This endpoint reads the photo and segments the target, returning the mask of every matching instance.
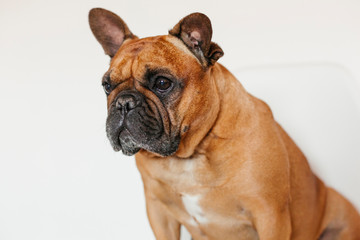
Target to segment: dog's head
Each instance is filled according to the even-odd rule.
[[[102,84],[107,95],[108,111],[106,126],[107,135],[115,151],[122,150],[125,155],[132,155],[142,150],[162,156],[169,156],[178,151],[179,155],[184,156],[189,155],[204,135],[208,132],[215,120],[218,111],[219,99],[213,77],[210,76],[211,69],[223,53],[220,47],[211,41],[212,31],[210,20],[204,14],[194,13],[184,18],[166,35],[140,39],[133,34],[122,19],[115,14],[104,9],[97,8],[91,10],[89,14],[89,21],[92,32],[105,51],[111,58],[110,66],[102,80]]]

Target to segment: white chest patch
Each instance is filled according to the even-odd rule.
[[[201,224],[205,224],[208,223],[208,219],[204,216],[204,213],[200,205],[199,206],[199,202],[201,195],[186,195],[186,194],[182,196],[182,200],[185,208],[186,210],[192,218],[193,219],[190,219],[189,223],[193,225]]]

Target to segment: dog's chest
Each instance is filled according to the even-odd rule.
[[[184,207],[183,216],[179,215],[178,219],[182,224],[186,226],[194,238],[201,240],[225,239],[230,240],[235,239],[237,240],[242,239],[253,240],[258,239],[257,233],[253,227],[251,222],[245,212],[245,211],[237,209],[236,204],[232,204],[228,203],[224,204],[218,201],[211,201],[210,194],[204,194],[192,195],[184,194],[181,199]],[[225,205],[227,205],[228,210],[225,210]]]
[[[229,232],[239,240],[239,235],[248,236],[248,232],[253,232],[252,225],[245,211],[240,204],[232,199],[232,192],[222,187],[227,179],[209,164],[207,160],[204,156],[198,156],[191,159],[181,159],[171,158],[166,161],[160,162],[147,163],[145,168],[139,168],[143,175],[147,175],[143,179],[148,193],[147,194],[160,201],[176,216],[177,220],[187,227],[194,236],[204,236],[198,239],[217,239],[209,236],[216,236],[217,232]],[[232,236],[227,236],[227,239],[233,239]]]
[[[153,180],[162,182],[169,187],[174,191],[180,194],[184,193],[185,194],[190,193],[211,187],[218,184],[221,178],[214,173],[214,169],[212,167],[208,162],[205,156],[199,155],[189,159],[169,158],[165,160],[160,160],[150,161],[145,164],[145,168],[148,176]]]

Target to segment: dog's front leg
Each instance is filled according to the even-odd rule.
[[[270,207],[268,209],[264,209],[264,211],[257,213],[257,217],[255,219],[255,223],[258,234],[260,240],[291,240],[291,220],[289,208],[279,210],[278,208]]]
[[[180,228],[181,226],[179,222],[169,214],[168,210],[165,207],[161,202],[155,199],[146,196],[146,204],[149,221],[155,236],[157,240],[180,240]]]

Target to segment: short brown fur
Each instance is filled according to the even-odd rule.
[[[325,186],[321,180],[313,174],[302,152],[274,119],[270,109],[264,102],[250,95],[228,70],[219,63],[213,62],[204,69],[203,64],[178,36],[168,35],[141,39],[133,38],[125,40],[110,64],[111,79],[118,83],[118,87],[108,96],[108,103],[112,102],[120,91],[131,88],[135,89],[151,99],[161,113],[165,128],[170,133],[181,132],[181,140],[177,152],[171,156],[166,157],[143,150],[136,154],[136,163],[143,179],[149,220],[157,240],[178,240],[180,236],[180,226],[184,225],[195,240],[284,239],[302,240],[315,239],[360,239],[360,216],[352,205],[335,191]],[[170,107],[156,98],[154,94],[142,87],[143,75],[148,67],[159,67],[168,69],[179,79],[184,79],[184,89]],[[187,196],[200,196],[198,204],[206,221],[198,219],[187,211],[183,198]]]

